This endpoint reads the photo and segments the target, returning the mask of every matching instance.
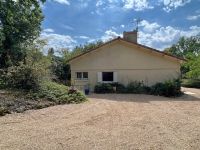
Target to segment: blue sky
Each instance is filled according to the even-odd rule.
[[[130,31],[135,29],[134,19],[141,18],[142,20],[139,25],[139,35],[138,39],[139,43],[161,50],[177,42],[180,36],[187,36],[187,37],[196,35],[200,33],[200,0],[48,0],[42,7],[45,18],[42,25],[42,30],[41,37],[48,40],[48,47],[53,47],[58,50],[62,48],[67,48],[71,49],[75,46],[88,42],[92,42],[99,40],[107,41],[118,36],[122,36],[123,31]]]

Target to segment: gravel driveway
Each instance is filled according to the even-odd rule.
[[[91,150],[98,149],[100,150],[105,149],[145,149],[174,149],[199,149],[200,145],[200,90],[192,89],[183,89],[188,94],[178,98],[168,98],[145,95],[123,95],[117,94],[91,95],[88,102],[81,104],[56,106],[39,110],[27,111],[22,114],[11,114],[0,118],[0,149],[11,149],[15,150],[20,149],[26,150],[37,149],[45,150],[80,149]]]

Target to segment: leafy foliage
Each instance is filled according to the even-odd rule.
[[[184,65],[185,68],[188,68],[188,72],[187,70],[186,75],[187,78],[196,79],[200,79],[200,55],[196,57],[193,57],[185,64]]]
[[[117,83],[111,84],[107,83],[97,84],[95,87],[95,93],[114,93],[112,92],[121,93],[125,93],[142,94],[147,94],[158,95],[162,96],[171,97],[180,96],[181,94],[181,83],[179,79],[175,80],[170,80],[163,83],[158,83],[150,87],[144,85],[143,82],[139,82],[137,81],[129,83],[126,87],[124,85]],[[115,86],[117,90],[115,91],[114,92],[114,88]]]
[[[37,69],[27,65],[21,64],[19,66],[15,66],[9,67],[6,73],[5,74],[4,79],[6,82],[6,86],[12,88],[24,89],[26,90],[37,89],[41,80],[42,76],[39,75],[37,71]]]
[[[66,86],[64,85],[58,84],[54,82],[47,81],[42,83],[40,88],[39,91],[39,97],[43,98],[47,98],[47,99],[55,102],[59,104],[70,103],[78,103],[82,102],[86,100],[86,97],[82,93],[75,89],[70,89]]]
[[[126,88],[127,88],[127,93],[137,93],[137,94],[145,92],[144,91],[144,86],[143,82],[135,81],[130,83],[129,83]]]
[[[165,49],[165,52],[169,53],[176,56],[186,58],[186,59],[192,55],[194,56],[198,56],[200,53],[200,36],[193,36],[189,38],[181,37],[177,43],[177,44],[172,45],[170,48]]]
[[[92,49],[94,49],[98,47],[104,43],[102,41],[98,41],[94,43],[87,43],[84,45],[77,46],[71,51],[70,51],[67,49],[62,48],[64,49],[59,50],[60,54],[59,56],[55,55],[56,50],[52,48],[49,49],[48,54],[48,58],[50,59],[51,63],[50,69],[54,77],[53,76],[54,81],[63,83],[67,84],[69,84],[65,82],[68,81],[69,81],[71,77],[70,68],[70,64],[69,66],[68,60],[78,55],[88,51]]]
[[[71,76],[70,71],[70,67],[68,63],[67,64],[67,59],[68,59],[70,54],[69,54],[68,50],[64,50],[63,48],[62,53],[62,57],[56,56],[54,53],[54,49],[52,48],[50,48],[48,54],[48,58],[49,58],[51,62],[50,69],[52,73],[54,76],[54,80],[58,82],[60,82],[61,80],[61,82],[69,80],[67,81],[69,81]]]
[[[113,93],[114,91],[113,86],[111,84],[105,83],[100,83],[96,85],[94,89],[94,92],[97,93]]]
[[[9,110],[4,107],[0,107],[0,116],[4,116],[5,114],[9,114],[10,113]]]
[[[193,88],[200,88],[200,79],[182,79],[182,84],[180,84],[184,87]]]
[[[70,58],[72,58],[80,54],[88,51],[92,49],[94,49],[104,44],[102,41],[96,41],[98,42],[91,43],[87,43],[84,45],[76,46],[73,50],[70,55]]]
[[[18,1],[10,0],[2,0],[4,1],[0,1],[0,68],[6,68],[12,65],[18,65],[18,62],[23,61],[26,55],[26,49],[27,45],[31,45],[35,39],[39,36],[41,28],[40,26],[43,19],[42,11],[40,7],[40,1],[43,2],[46,0],[25,0],[27,1],[21,0],[16,0]]]
[[[183,37],[178,40],[177,44],[172,45],[172,47],[166,49],[165,52],[169,53],[176,56],[186,58],[187,60],[187,62],[182,65],[181,70],[184,79],[185,78],[191,78],[196,79],[200,78],[200,42],[200,36],[193,36],[195,37],[185,38]]]
[[[152,86],[151,89],[151,94],[153,95],[157,95],[169,97],[173,97],[181,95],[181,83],[179,79],[175,80],[170,80],[163,83],[158,83]]]
[[[39,83],[43,80],[48,80],[51,78],[50,75],[50,71],[49,69],[50,63],[49,59],[45,56],[43,54],[35,44],[35,46],[31,45],[33,46],[27,48],[27,55],[24,60],[24,62],[19,62],[19,64],[15,66],[8,67],[7,69],[2,70],[2,74],[0,78],[5,83],[6,87],[13,88],[15,88],[27,90],[37,90],[39,87]]]

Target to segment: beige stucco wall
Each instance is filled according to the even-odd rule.
[[[91,52],[78,58],[73,60],[70,62],[72,79],[76,85],[80,87],[84,85],[89,83],[92,90],[97,83],[97,72],[110,71],[117,72],[117,79],[119,83],[127,84],[132,81],[144,81],[144,83],[148,85],[152,85],[158,82],[162,82],[166,80],[173,79],[179,77],[180,73],[180,61],[177,60],[164,55],[162,56],[154,52],[145,50],[144,48],[122,41],[114,41],[112,43],[102,47],[99,49]],[[76,80],[75,72],[88,72],[89,79],[85,81]]]

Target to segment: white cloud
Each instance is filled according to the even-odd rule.
[[[191,0],[160,0],[160,2],[162,2],[164,6],[164,8],[163,8],[166,12],[170,12],[172,10],[185,5],[186,4],[191,2]]]
[[[65,29],[70,30],[74,30],[74,28],[68,25],[61,25],[61,27],[63,27]]]
[[[90,43],[93,43],[97,41],[97,39],[91,39],[86,42]]]
[[[97,7],[101,6],[105,3],[101,0],[98,0],[96,4]]]
[[[189,20],[196,20],[200,18],[200,10],[196,10],[195,13],[195,15],[189,16],[188,15],[186,19]]]
[[[129,9],[134,9],[136,11],[141,11],[145,9],[152,9],[153,7],[152,5],[151,7],[148,1],[149,0],[122,0],[122,1],[124,4],[123,8],[128,10]]]
[[[55,49],[67,48],[72,49],[75,45],[78,42],[72,38],[72,37],[68,35],[64,35],[53,33],[42,32],[40,38],[42,39],[46,39],[48,43],[46,47],[44,48],[47,49],[51,47],[53,47]]]
[[[96,12],[96,14],[101,15],[99,16],[103,15],[102,11],[98,9],[94,12]]]
[[[141,21],[139,26],[143,27],[143,31],[144,30],[147,32],[151,32],[160,27],[160,25],[159,24],[155,22],[153,23],[149,23],[148,21],[144,20]]]
[[[119,36],[123,36],[120,34],[116,33],[116,32],[111,30],[107,30],[107,32],[106,30],[104,34],[101,38],[101,39],[104,43],[105,42],[112,39],[117,38]]]
[[[107,9],[108,8],[115,9],[119,9],[124,8],[122,9],[127,10],[142,11],[148,9],[152,9],[158,6],[162,6],[164,11],[169,12],[176,9],[176,8],[181,7],[191,2],[191,0],[97,0],[96,5],[97,8],[102,7],[102,6]],[[105,5],[106,3],[106,7]]]
[[[110,28],[113,30],[117,30],[117,28],[113,26]]]
[[[54,30],[50,28],[46,28],[48,29],[44,29],[43,32],[52,33],[54,32]]]
[[[88,43],[93,43],[99,40],[104,41],[102,42],[106,42],[115,38],[120,37],[118,36],[122,37],[122,34],[120,34],[116,32],[111,29],[110,30],[106,30],[103,35],[99,38],[88,38],[88,42],[87,40]]]
[[[52,1],[62,4],[66,5],[70,5],[70,4],[69,0],[52,0]]]
[[[91,39],[89,37],[85,36],[75,36],[75,38],[86,39]]]
[[[139,43],[155,48],[162,50],[165,48],[170,47],[172,44],[177,42],[179,38],[183,36],[188,37],[197,35],[200,31],[200,26],[192,26],[187,30],[183,30],[176,28],[175,28],[171,26],[167,26],[163,27],[157,23],[156,24],[158,25],[157,28],[152,29],[151,32],[148,32],[145,28],[145,26],[143,26],[143,27],[139,33],[139,40],[138,38]],[[152,24],[154,23],[150,23],[148,24]],[[148,22],[147,20],[146,22]]]
[[[125,24],[124,26],[123,24],[119,27],[124,28],[125,28]]]
[[[196,20],[200,18],[200,13],[199,15],[187,16],[187,20]]]

